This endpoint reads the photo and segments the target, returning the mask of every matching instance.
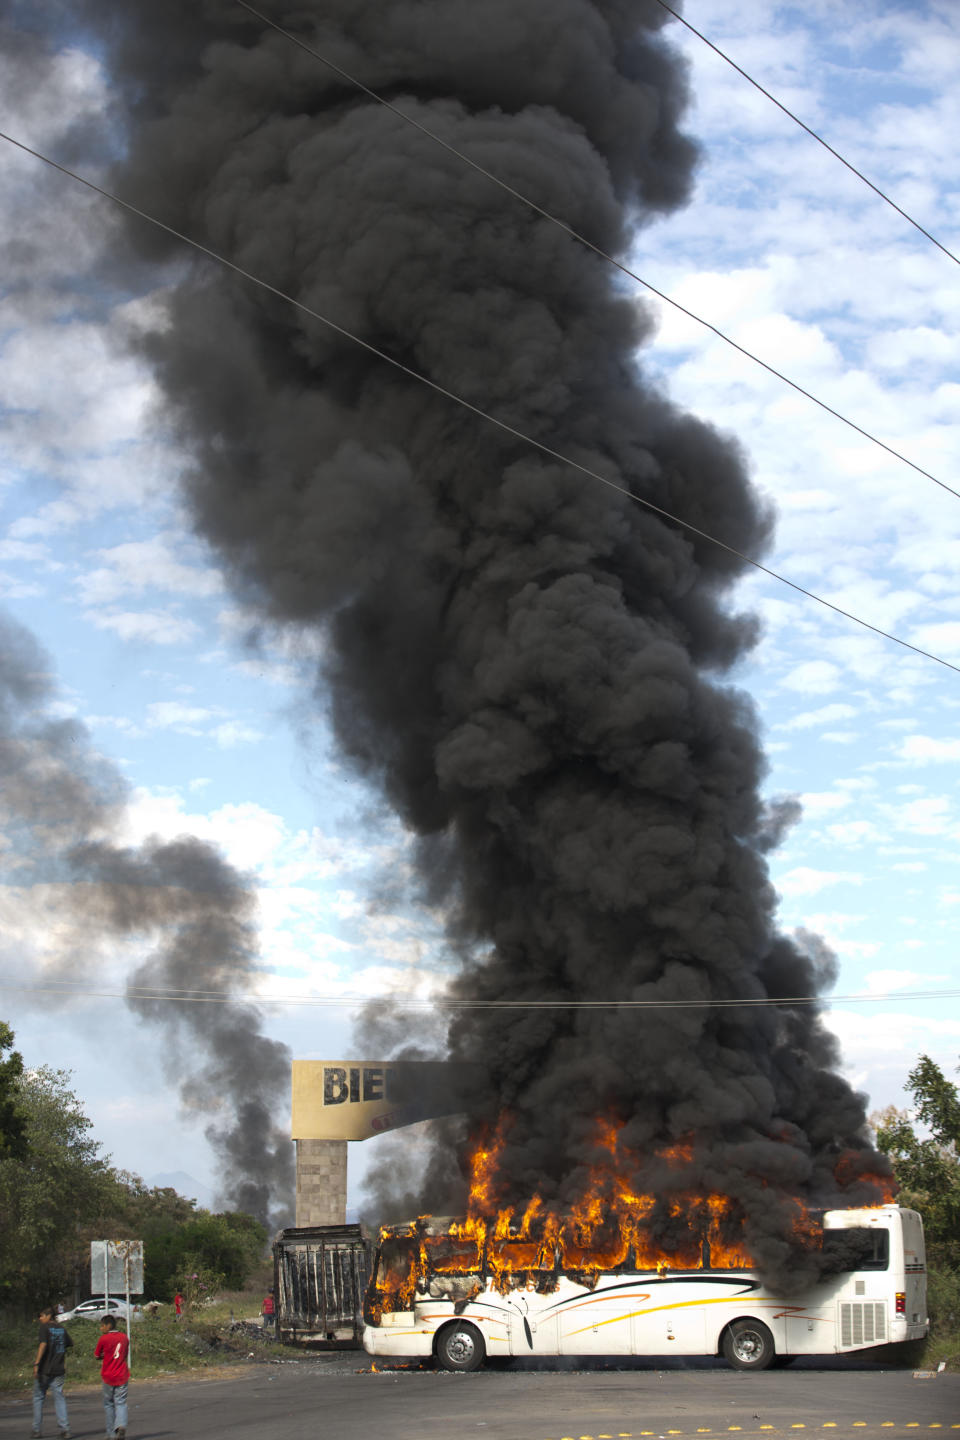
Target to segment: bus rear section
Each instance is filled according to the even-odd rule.
[[[383,1230],[364,1307],[364,1348],[373,1356],[435,1359],[448,1370],[473,1370],[488,1357],[620,1355],[722,1355],[737,1369],[759,1369],[794,1356],[843,1353],[922,1338],[927,1332],[925,1268],[922,1222],[915,1212],[887,1206],[827,1212],[822,1216],[822,1244],[833,1272],[817,1284],[787,1297],[769,1293],[755,1271],[746,1269],[628,1270],[564,1273],[548,1246],[505,1240],[485,1242],[482,1253],[458,1239],[456,1222],[428,1219]],[[502,1254],[512,1243],[527,1265],[505,1273]]]

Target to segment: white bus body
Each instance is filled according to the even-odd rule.
[[[489,1279],[471,1298],[457,1300],[448,1277],[436,1277],[414,1294],[412,1308],[381,1313],[378,1323],[365,1325],[362,1343],[371,1356],[435,1358],[446,1369],[471,1370],[487,1357],[618,1355],[724,1355],[735,1368],[761,1369],[781,1358],[847,1352],[923,1338],[927,1333],[925,1253],[920,1215],[892,1204],[874,1208],[824,1212],[824,1232],[854,1229],[874,1233],[859,1240],[873,1247],[865,1268],[839,1273],[788,1299],[770,1294],[752,1270],[704,1270],[601,1273],[592,1289],[561,1274],[550,1294],[524,1287],[500,1293]],[[378,1284],[376,1266],[370,1286]]]

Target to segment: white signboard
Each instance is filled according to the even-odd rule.
[[[114,1241],[91,1241],[91,1293],[99,1293],[116,1298],[128,1294],[143,1294],[143,1242],[139,1240],[128,1240]]]

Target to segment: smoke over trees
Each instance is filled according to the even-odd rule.
[[[868,1145],[863,1101],[838,1073],[839,1057],[810,997],[825,978],[819,944],[779,933],[765,856],[794,812],[763,804],[764,763],[751,702],[723,679],[756,638],[757,621],[730,608],[736,556],[635,503],[648,500],[743,553],[761,554],[773,522],[751,486],[738,444],[669,404],[637,360],[651,321],[602,260],[229,0],[170,0],[138,6],[98,0],[85,13],[106,47],[128,130],[113,182],[120,194],[500,420],[617,482],[620,495],[502,433],[303,313],[188,254],[139,220],[125,226],[122,255],[176,266],[164,326],[143,342],[167,395],[168,418],[195,460],[183,483],[199,532],[217,547],[238,593],[275,622],[325,627],[330,647],[316,684],[343,751],[418,836],[422,886],[447,909],[450,946],[462,961],[450,990],[459,1000],[553,1002],[557,1008],[462,1012],[449,1028],[449,1053],[484,1068],[467,1102],[469,1134],[488,1132],[506,1115],[497,1202],[569,1201],[596,1158],[596,1117],[615,1120],[638,1187],[660,1194],[679,1182],[659,1153],[681,1140],[691,1151],[682,1184],[730,1194],[744,1216],[745,1240],[775,1284],[791,1264],[791,1195],[815,1205],[873,1200],[885,1163]],[[490,4],[275,0],[273,18],[605,251],[623,255],[647,222],[689,198],[696,148],[679,128],[687,97],[684,69],[663,35],[667,15],[653,0],[496,0]],[[448,1210],[464,1203],[463,1145],[444,1126],[423,1183],[421,1206]],[[656,1010],[616,1009],[614,1001],[652,1001]]]
[[[293,1161],[290,1139],[274,1118],[289,1086],[290,1050],[262,1033],[260,1013],[246,998],[258,968],[254,898],[245,881],[210,844],[189,836],[131,846],[120,843],[128,792],[121,774],[94,750],[81,723],[56,718],[48,659],[26,629],[0,616],[0,769],[5,872],[21,898],[43,908],[48,930],[32,979],[48,988],[47,1003],[56,1004],[57,990],[95,988],[108,964],[107,951],[126,940],[125,954],[141,954],[126,973],[127,1006],[162,1034],[162,1051],[178,1084],[182,1105],[206,1122],[206,1134],[218,1162],[218,1184],[225,1201],[265,1221],[271,1210],[282,1220],[292,1197]],[[224,1003],[190,1003],[191,995],[215,993]],[[20,974],[29,963],[22,953],[16,961]]]

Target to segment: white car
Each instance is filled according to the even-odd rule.
[[[70,1311],[66,1311],[57,1316],[55,1322],[65,1323],[85,1319],[99,1320],[108,1314],[120,1319],[140,1319],[140,1306],[130,1303],[130,1316],[127,1315],[127,1306],[125,1300],[100,1296],[83,1301]]]

